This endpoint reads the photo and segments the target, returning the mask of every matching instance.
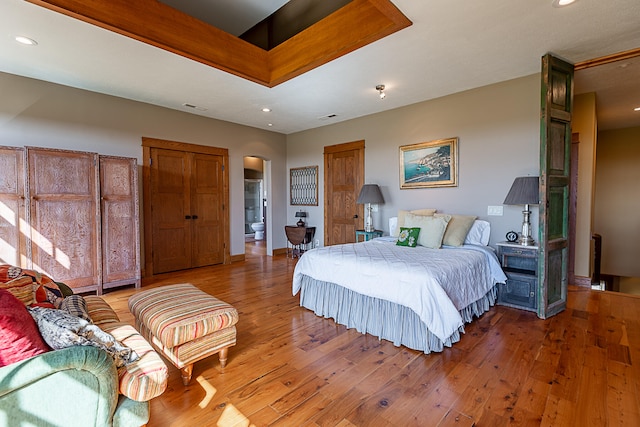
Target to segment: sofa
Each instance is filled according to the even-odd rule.
[[[149,421],[149,401],[163,393],[167,385],[168,370],[164,362],[148,343],[131,325],[121,322],[115,312],[100,296],[82,296],[91,323],[110,335],[123,345],[135,352],[137,359],[117,368],[113,357],[105,350],[89,345],[78,345],[52,350],[39,334],[38,325],[27,308],[40,303],[36,299],[29,301],[29,295],[3,282],[0,270],[0,367],[0,425],[13,426],[27,425],[72,427],[103,426],[143,426]],[[33,289],[42,291],[42,286],[34,278]]]

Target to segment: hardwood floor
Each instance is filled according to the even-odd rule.
[[[244,262],[158,276],[144,283],[143,288],[188,282],[236,307],[240,316],[236,346],[231,347],[226,368],[222,372],[216,355],[195,364],[191,384],[184,388],[178,370],[168,363],[170,376],[167,392],[152,401],[149,427],[180,426],[468,426],[537,425],[550,426],[639,426],[640,418],[640,297],[571,287],[568,310],[550,319],[540,320],[532,313],[496,306],[468,326],[460,342],[440,353],[424,354],[348,329],[299,306],[299,296],[291,296],[291,279],[296,260],[284,256],[266,257],[257,249],[248,251]],[[109,292],[105,297],[124,321],[133,322],[126,300],[136,290],[132,288]]]

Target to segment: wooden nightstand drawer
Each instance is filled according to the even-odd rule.
[[[537,309],[537,300],[536,296],[537,280],[535,276],[505,271],[508,279],[506,284],[500,284],[498,290],[498,303],[504,305],[534,311]]]

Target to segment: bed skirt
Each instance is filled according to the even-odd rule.
[[[432,334],[414,311],[404,306],[384,300],[363,295],[330,282],[319,281],[303,274],[300,294],[300,305],[313,311],[316,315],[334,319],[336,323],[344,325],[348,328],[354,328],[361,333],[367,333],[392,342],[396,346],[402,345],[412,349],[422,351],[427,354],[431,352],[441,352],[445,346],[449,347],[460,339],[460,333],[464,333],[464,325],[444,341]],[[494,305],[497,298],[497,285],[481,298],[459,311],[464,323],[470,323],[474,317],[478,317]]]

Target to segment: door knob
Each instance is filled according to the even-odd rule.
[[[186,219],[191,219],[191,216],[190,215],[186,215],[185,218]]]
[[[352,217],[355,219],[359,218],[358,217],[358,215],[356,214]]]

